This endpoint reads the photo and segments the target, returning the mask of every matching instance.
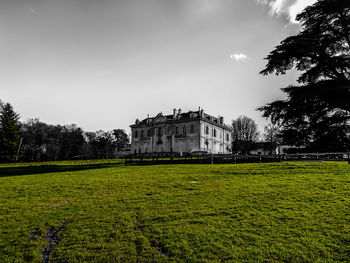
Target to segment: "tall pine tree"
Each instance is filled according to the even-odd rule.
[[[12,162],[16,161],[16,157],[20,142],[21,135],[20,130],[19,116],[14,110],[11,104],[7,103],[1,106],[0,115],[0,162]]]
[[[350,33],[350,0],[319,0],[313,5],[308,7],[296,17],[302,25],[302,29],[297,35],[288,37],[267,56],[268,63],[261,74],[265,75],[272,74],[284,74],[290,70],[295,69],[302,72],[298,80],[299,85],[290,86],[282,89],[288,97],[284,100],[277,100],[259,108],[265,117],[270,117],[272,122],[280,126],[284,143],[307,147],[311,151],[343,151],[350,148]]]

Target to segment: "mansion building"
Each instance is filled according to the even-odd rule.
[[[141,121],[136,119],[135,124],[129,126],[132,132],[131,143],[131,153],[149,153],[166,152],[189,153],[198,151],[216,154],[227,154],[231,153],[232,139],[232,129],[224,124],[224,117],[215,117],[205,113],[202,109],[182,113],[181,109],[178,110],[174,109],[172,115],[164,115],[160,113],[154,117],[149,117]]]

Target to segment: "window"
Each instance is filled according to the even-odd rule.
[[[160,126],[158,129],[158,135],[161,136],[162,134],[162,128]]]
[[[144,138],[144,131],[142,129],[141,134],[141,138]]]
[[[229,141],[229,134],[226,134],[226,141]]]
[[[151,135],[151,129],[148,129],[147,132],[147,136],[150,137]]]
[[[175,134],[179,134],[179,127],[177,126],[175,130]]]
[[[208,134],[209,136],[209,127],[207,126],[205,126],[205,134]]]
[[[216,129],[213,129],[213,136],[216,137]]]
[[[190,128],[190,133],[192,133],[193,135],[194,131],[194,125],[191,125]]]
[[[186,134],[186,126],[183,126],[183,134]]]
[[[137,138],[138,136],[138,131],[135,131],[134,137]]]

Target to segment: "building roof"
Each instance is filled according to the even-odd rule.
[[[179,110],[174,109],[174,113],[171,115],[163,115],[161,112],[154,117],[149,117],[144,119],[140,121],[140,120],[136,119],[135,124],[130,125],[131,128],[135,128],[145,126],[150,126],[155,125],[159,123],[179,123],[187,121],[194,119],[205,121],[211,124],[218,126],[227,130],[232,131],[231,127],[227,126],[224,122],[223,117],[215,117],[206,113],[205,114],[203,110],[199,109],[198,111],[194,111],[182,112],[180,108]]]

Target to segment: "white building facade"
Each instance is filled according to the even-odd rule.
[[[224,124],[223,117],[215,117],[205,113],[201,110],[182,113],[181,109],[177,110],[175,108],[172,115],[164,115],[161,113],[154,117],[149,117],[141,121],[137,119],[134,124],[130,126],[132,131],[131,144],[131,152],[140,154],[142,153],[175,152],[179,153],[204,152],[216,154],[227,154],[231,153],[232,139],[232,132],[231,128]]]

